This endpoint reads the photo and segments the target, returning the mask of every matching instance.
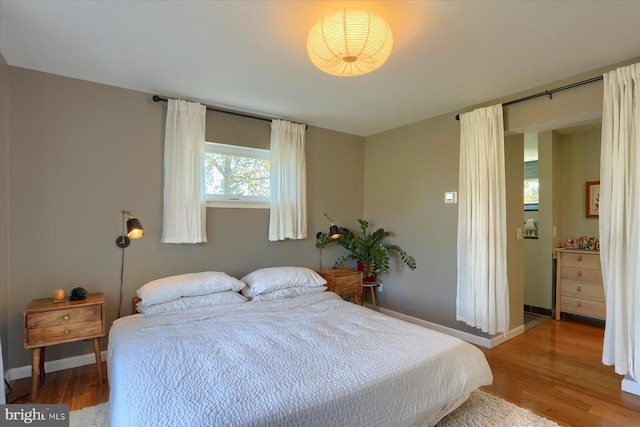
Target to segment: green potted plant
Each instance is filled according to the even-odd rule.
[[[337,244],[345,248],[348,252],[338,258],[332,268],[340,267],[346,260],[351,259],[357,261],[359,270],[363,272],[364,281],[371,281],[375,280],[375,275],[379,273],[385,273],[389,272],[390,254],[395,252],[400,258],[411,270],[415,270],[416,266],[416,262],[414,257],[410,256],[397,245],[384,244],[383,240],[391,234],[382,228],[379,228],[372,232],[368,232],[369,222],[362,219],[358,219],[361,229],[361,233],[355,233],[348,228],[339,226],[340,236],[336,238],[331,238],[330,234],[320,233],[316,242],[316,247],[322,249],[331,244]]]

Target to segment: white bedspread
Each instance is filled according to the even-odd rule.
[[[342,300],[335,293],[326,292],[288,299],[216,306],[153,316],[134,315],[117,320],[110,331],[108,357],[110,389],[111,423],[113,427],[140,426],[401,426],[419,423],[436,423],[443,414],[442,408],[453,409],[475,389],[492,382],[492,375],[482,351],[469,344],[444,334],[386,316]]]

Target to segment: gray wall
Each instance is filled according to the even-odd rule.
[[[1,288],[10,304],[2,313],[9,326],[7,368],[30,365],[30,353],[23,349],[22,311],[31,299],[51,297],[53,289],[83,286],[90,292],[104,292],[107,300],[107,325],[111,325],[117,314],[121,252],[114,242],[121,233],[121,209],[132,210],[145,226],[145,236],[132,242],[125,254],[123,313],[131,313],[131,299],[137,288],[152,279],[185,272],[217,270],[239,277],[259,267],[282,265],[319,267],[319,251],[315,249],[315,232],[328,229],[329,222],[322,215],[326,211],[342,224],[352,225],[363,213],[364,138],[312,127],[307,130],[308,218],[309,238],[302,241],[268,242],[269,212],[264,209],[207,209],[208,243],[197,245],[161,244],[162,208],[163,145],[166,104],[153,102],[148,94],[13,67],[9,67],[11,96],[9,102],[9,145],[11,165],[7,182],[10,196],[8,238],[10,244],[8,285]],[[208,112],[207,139],[251,145],[258,140],[269,141],[269,122]],[[90,343],[82,342],[48,348],[47,361],[92,352]]]
[[[563,222],[565,234],[565,238],[570,237],[574,238],[583,236],[599,238],[599,222],[597,218],[586,218],[585,211],[586,204],[585,195],[585,182],[600,180],[600,162],[601,128],[591,130],[562,135],[563,148],[565,153],[563,160],[563,169],[565,173],[564,187],[565,205]]]

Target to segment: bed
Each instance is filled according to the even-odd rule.
[[[465,401],[474,389],[492,383],[492,375],[482,351],[456,338],[384,315],[343,300],[332,292],[293,292],[293,296],[199,306],[188,306],[175,311],[127,316],[114,322],[109,335],[108,363],[110,387],[111,426],[389,426],[432,425]]]

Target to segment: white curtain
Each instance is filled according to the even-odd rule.
[[[457,319],[490,334],[502,332],[507,333],[509,326],[509,304],[506,247],[506,202],[503,123],[502,105],[478,109],[460,116],[461,125],[457,254]]]
[[[600,254],[606,298],[606,321],[602,360],[605,365],[615,365],[615,372],[621,375],[628,375],[636,382],[640,381],[640,96],[640,63],[620,68],[604,75],[603,119],[602,123],[599,218]]]
[[[293,123],[281,120],[273,120],[271,127],[271,202],[269,232],[269,240],[274,241],[289,239],[303,239],[307,237],[306,202],[306,174],[305,151],[305,125]]]
[[[186,101],[169,99],[167,112],[164,157],[164,207],[162,243],[200,243],[207,242],[206,229],[206,203],[204,195],[203,180],[204,166],[205,122],[206,106]]]

